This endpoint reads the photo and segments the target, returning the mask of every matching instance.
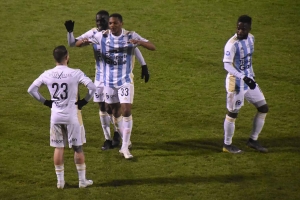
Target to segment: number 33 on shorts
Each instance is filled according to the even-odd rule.
[[[134,92],[134,88],[133,84],[127,83],[126,83],[118,89],[118,96],[121,104],[122,103],[128,103],[132,104],[133,102]]]

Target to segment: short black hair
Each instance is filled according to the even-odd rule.
[[[68,52],[65,46],[64,45],[60,45],[60,46],[55,47],[53,51],[53,56],[57,63],[61,63],[65,58],[68,54]]]
[[[104,15],[109,16],[109,15],[108,11],[104,10],[100,10],[96,15]]]
[[[118,18],[120,22],[124,22],[123,21],[121,14],[117,13],[114,13],[110,15],[109,18],[113,17]]]
[[[248,23],[250,26],[252,22],[252,18],[250,16],[246,15],[242,15],[238,18],[238,22],[237,20],[238,24],[240,22],[244,23]]]

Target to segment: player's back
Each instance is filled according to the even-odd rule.
[[[78,85],[84,75],[82,71],[77,69],[73,69],[63,65],[59,65],[54,68],[46,71],[45,71],[42,76],[44,84],[47,85],[49,91],[51,96],[53,103],[51,111],[51,122],[54,123],[66,124],[70,124],[78,122],[77,113],[77,105],[74,104],[77,100],[78,90]]]

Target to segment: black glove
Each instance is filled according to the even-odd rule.
[[[75,104],[78,105],[78,109],[81,110],[83,106],[84,106],[88,103],[84,98],[80,100],[79,99],[76,103],[75,101]]]
[[[69,33],[73,32],[74,26],[75,21],[69,20],[67,22],[66,20],[64,24],[66,28]]]
[[[252,90],[256,88],[256,82],[252,79],[246,76],[243,78],[244,81],[250,88]]]
[[[51,100],[45,100],[44,105],[50,107],[48,108],[52,108],[52,105],[53,101]]]
[[[144,79],[145,76],[145,83],[147,83],[150,77],[150,75],[148,71],[147,65],[142,65],[141,79]]]

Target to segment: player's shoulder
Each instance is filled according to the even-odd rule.
[[[125,35],[130,35],[135,34],[135,31],[125,30],[124,28],[123,33]]]
[[[229,39],[227,43],[232,44],[234,44],[239,41],[236,34],[234,35]]]
[[[249,37],[254,39],[254,35],[250,33],[248,33],[248,37]]]
[[[230,38],[228,40],[225,46],[225,47],[229,48],[227,47],[232,47],[233,46],[239,41],[236,34],[234,35]]]
[[[94,33],[94,34],[100,31],[98,29],[97,27],[93,27],[90,31]]]

